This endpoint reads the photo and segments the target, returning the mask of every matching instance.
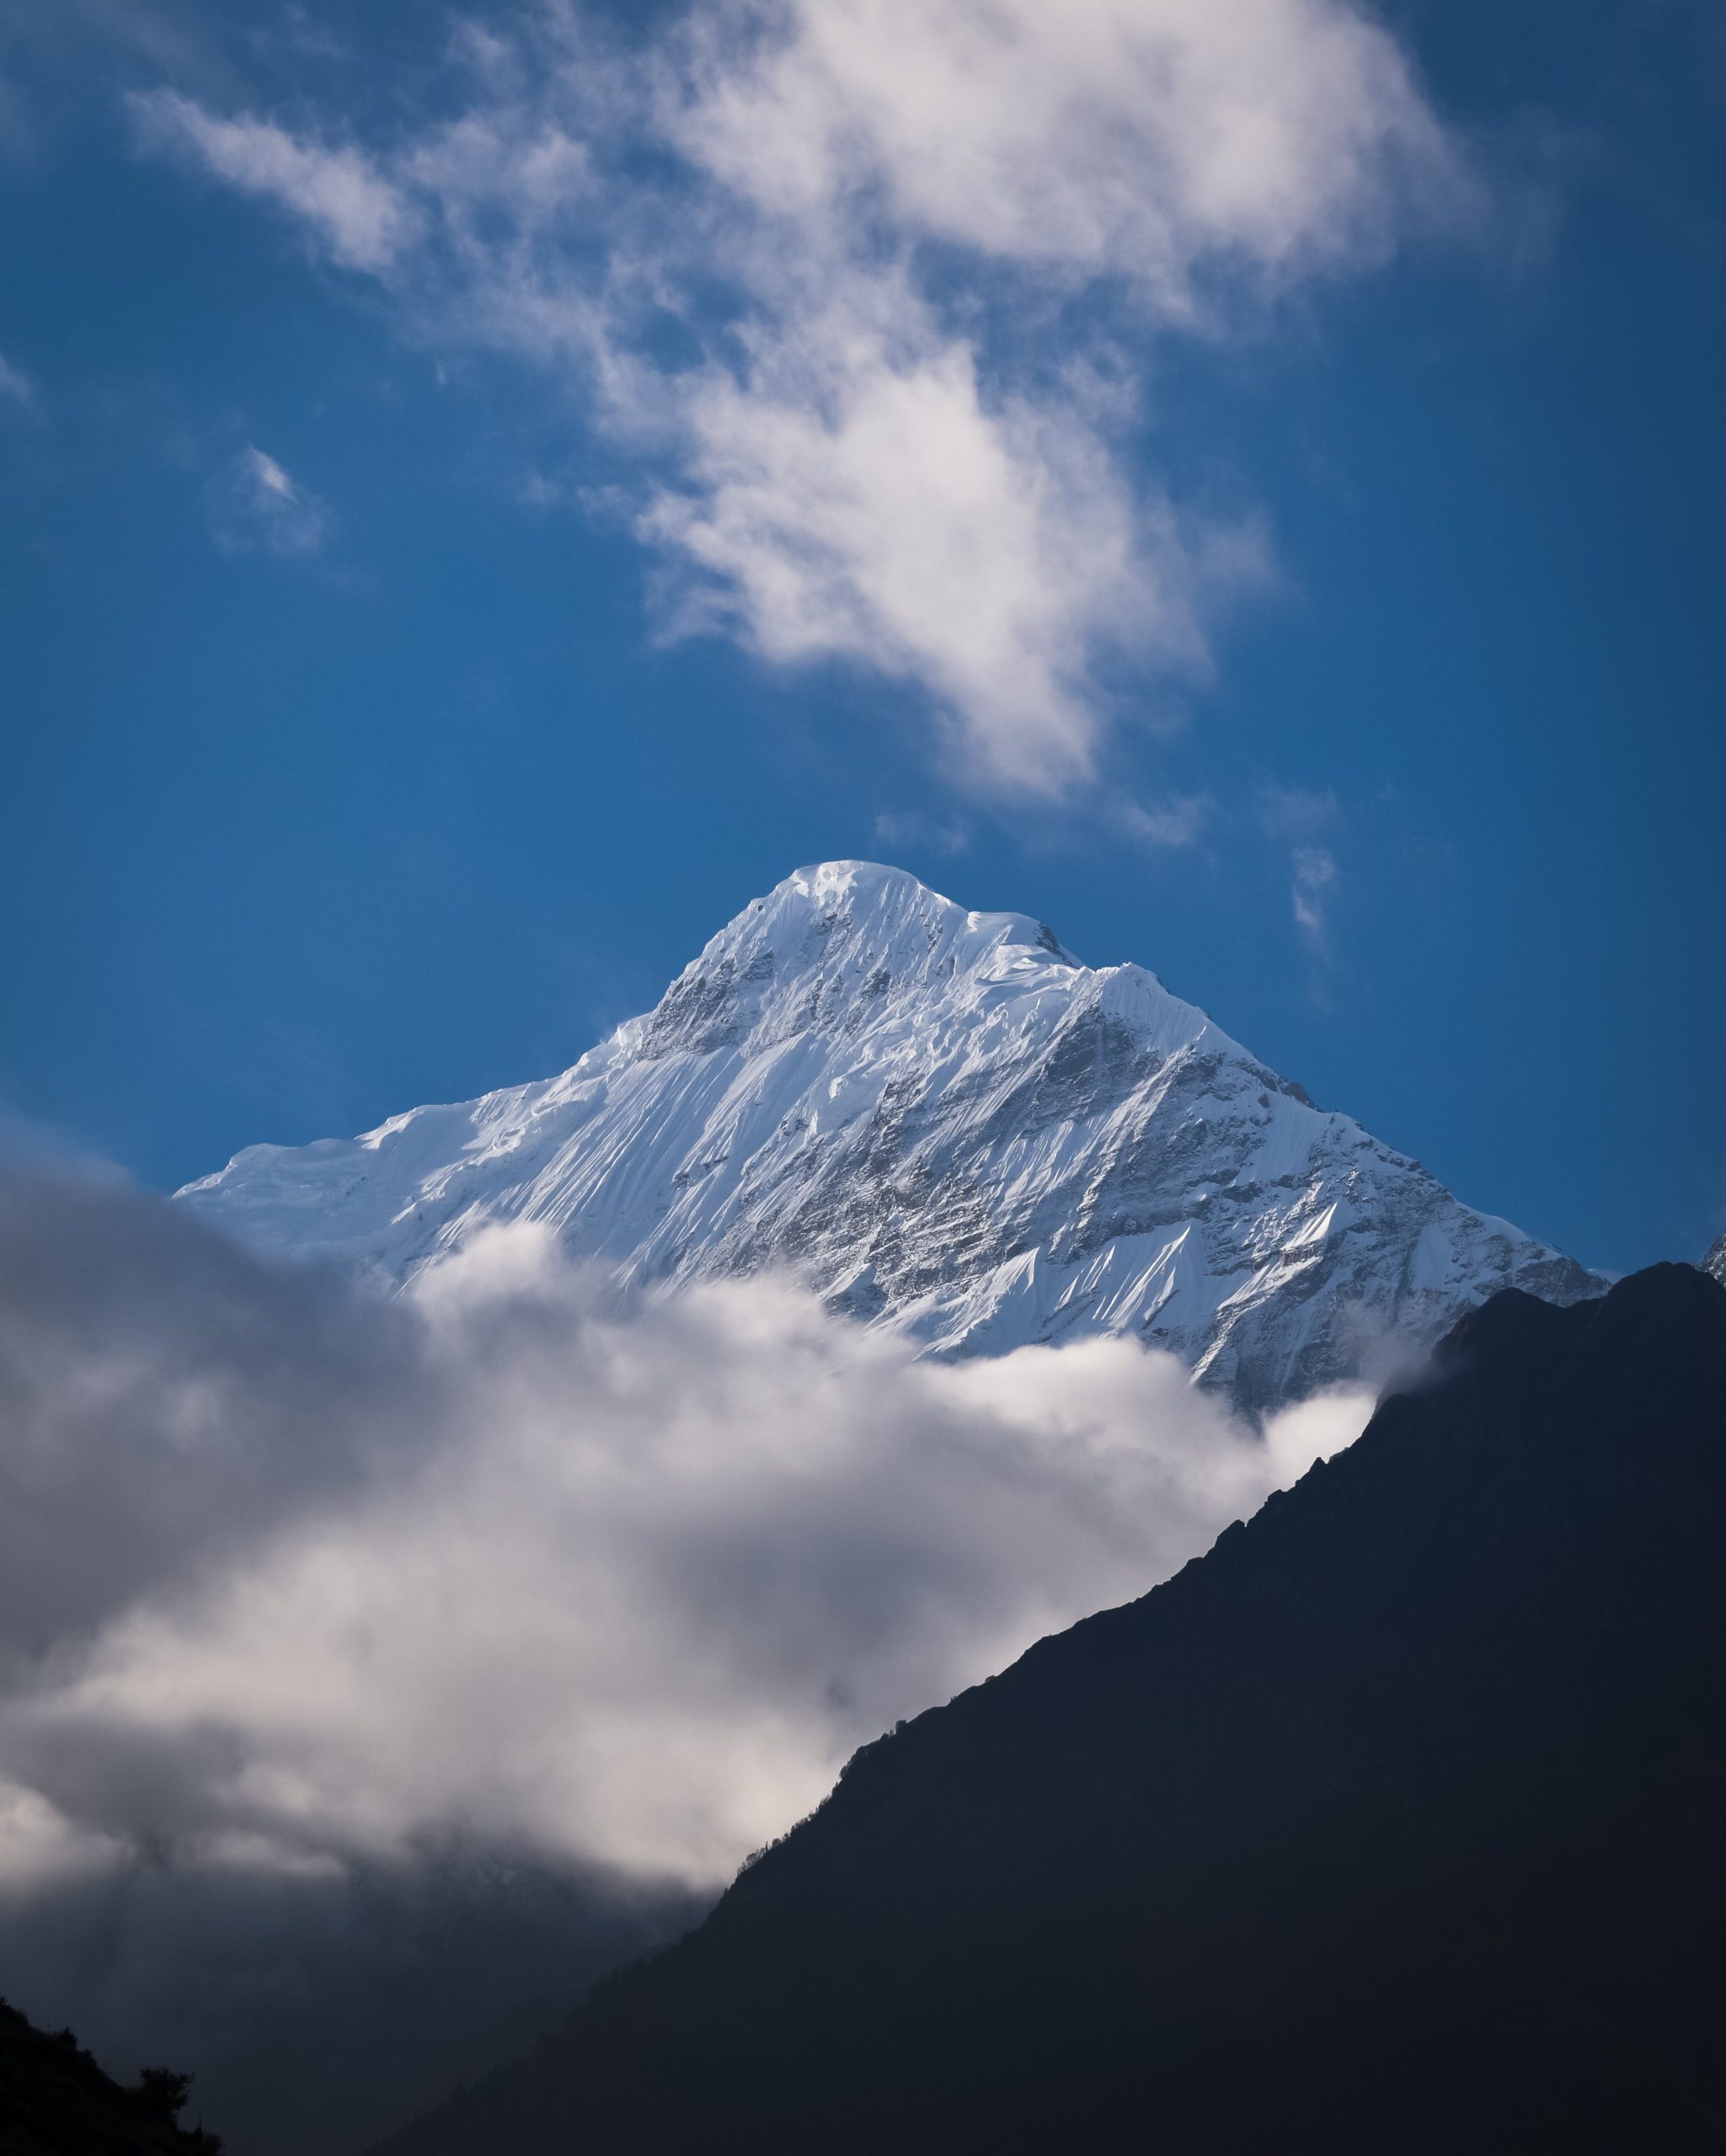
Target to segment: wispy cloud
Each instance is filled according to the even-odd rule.
[[[874,827],[874,842],[890,854],[906,848],[950,857],[966,852],[974,841],[970,825],[959,818],[941,818],[920,810],[884,811],[876,817]]]
[[[1295,926],[1312,958],[1328,966],[1334,958],[1331,932],[1332,911],[1343,879],[1332,839],[1342,819],[1342,808],[1333,789],[1266,785],[1258,792],[1258,822],[1267,834],[1287,846],[1290,905]]]
[[[216,116],[175,90],[162,89],[136,94],[131,100],[145,141],[159,151],[193,159],[216,178],[248,194],[275,202],[302,220],[335,262],[346,268],[379,272],[389,264],[410,238],[411,213],[398,191],[383,180],[359,151],[298,138],[266,120]]]
[[[1222,525],[1174,499],[1143,462],[1145,354],[1161,334],[1214,335],[1298,284],[1378,261],[1408,221],[1457,198],[1459,169],[1392,37],[1341,0],[1082,0],[1056,11],[1040,0],[708,0],[645,45],[623,54],[573,10],[548,7],[462,34],[441,116],[382,135],[335,111],[297,132],[261,117],[220,115],[167,90],[138,102],[145,141],[291,214],[334,263],[382,280],[420,336],[489,343],[576,375],[612,440],[637,458],[635,531],[669,568],[671,627],[731,635],[775,663],[859,664],[921,690],[955,774],[978,790],[1056,795],[1093,777],[1111,730],[1171,676],[1203,677],[1218,605],[1264,566],[1253,524]]]
[[[1294,841],[1309,841],[1332,830],[1339,820],[1341,808],[1334,790],[1269,785],[1260,788],[1258,798],[1258,820],[1267,833]]]
[[[323,544],[329,526],[329,512],[321,499],[293,479],[274,457],[249,444],[228,461],[206,490],[216,543],[229,552],[265,552],[286,557],[314,553]]]
[[[1211,804],[1202,796],[1173,796],[1152,808],[1133,800],[1123,800],[1115,804],[1115,820],[1130,837],[1154,851],[1174,851],[1191,846],[1199,841],[1211,815]]]
[[[36,394],[35,384],[28,375],[0,352],[0,403],[5,403],[28,412],[35,409]]]
[[[1296,848],[1292,852],[1290,893],[1295,924],[1316,957],[1330,958],[1330,910],[1339,880],[1339,870],[1333,853],[1323,847],[1308,846]]]

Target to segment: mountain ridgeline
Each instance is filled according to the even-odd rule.
[[[743,1873],[709,1918],[680,1943],[601,1985],[557,2036],[386,2144],[389,2156],[653,2156],[653,2152],[1180,2152],[1702,2149],[1726,2141],[1721,2029],[1726,1999],[1726,1290],[1698,1268],[1660,1265],[1568,1309],[1504,1291],[1454,1328],[1425,1379],[1385,1398],[1363,1438],[1149,1596],[1040,1643],[1004,1673],[864,1749],[819,1811]]]
[[[0,1999],[0,2151],[6,2156],[221,2156],[222,2138],[200,2127],[181,2127],[193,2077],[165,2068],[147,2069],[133,2086],[122,2086],[109,2078],[69,2030],[52,2033],[35,2027],[10,2003]]]
[[[355,1139],[252,1148],[179,1196],[210,1219],[268,1250],[323,1254],[394,1284],[497,1222],[534,1220],[633,1282],[682,1282],[779,1267],[803,1273],[832,1307],[946,1353],[996,1354],[1024,1343],[1125,1332],[1170,1350],[1254,1412],[1353,1374],[1375,1336],[1421,1344],[1499,1287],[1516,1286],[1561,1303],[1598,1292],[1604,1283],[1504,1221],[1475,1211],[1348,1116],[1323,1111],[1140,966],[1084,967],[1047,927],[1019,914],[968,912],[898,870],[846,861],[800,870],[731,921],[644,1017],[630,1021],[559,1076],[457,1106],[415,1108]]]

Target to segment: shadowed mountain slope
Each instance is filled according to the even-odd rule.
[[[200,2130],[182,2131],[176,2123],[190,2079],[163,2070],[147,2075],[137,2087],[122,2087],[106,2075],[68,2031],[53,2034],[35,2028],[22,2013],[0,1999],[0,2156],[219,2156],[220,2137]]]
[[[645,2156],[654,2151],[1237,2151],[1674,2150],[1721,2146],[1726,1806],[1726,1291],[1697,1268],[1662,1265],[1571,1309],[1504,1292],[1453,1330],[1425,1383],[1385,1399],[1364,1437],[1153,1593],[1039,1644],[1006,1673],[860,1753],[823,1808],[743,1874],[709,1919],[680,1944],[602,1985],[556,2038],[388,2143],[389,2156]]]

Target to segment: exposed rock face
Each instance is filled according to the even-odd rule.
[[[969,913],[897,870],[841,862],[796,873],[722,930],[659,1002],[559,1076],[462,1105],[414,1109],[355,1140],[252,1149],[180,1195],[208,1218],[268,1248],[327,1253],[398,1281],[493,1220],[537,1219],[636,1281],[683,1280],[777,1266],[799,1268],[836,1308],[906,1331],[936,1352],[997,1353],[1027,1342],[1124,1331],[1168,1348],[1257,1409],[1345,1374],[1365,1337],[1389,1327],[1429,1338],[1488,1293],[1513,1284],[1562,1303],[1605,1284],[1505,1222],[1474,1211],[1347,1116],[1324,1113],[1138,965],[1087,969],[1042,925],[1018,915]]]
[[[1726,1286],[1726,1234],[1723,1234],[1712,1246],[1702,1261],[1702,1269],[1707,1272],[1723,1284]]]

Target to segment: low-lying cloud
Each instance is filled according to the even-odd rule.
[[[497,1919],[485,1878],[507,1878],[538,1944],[533,1983],[580,1981],[580,1927],[623,1952],[815,1803],[857,1744],[1001,1666],[1040,1635],[1161,1579],[1365,1420],[1360,1396],[1310,1402],[1257,1433],[1191,1387],[1173,1358],[1107,1340],[943,1367],[827,1313],[794,1283],[759,1279],[628,1303],[527,1226],[494,1230],[387,1303],[317,1273],[265,1265],[160,1202],[122,1189],[34,1179],[0,1188],[0,1891],[13,1941],[60,1938],[56,2009],[170,2049],[176,2034],[136,1986],[168,1958],[190,2040],[239,2056],[279,1987],[281,1937],[314,1935],[348,1989],[387,1937],[388,1979],[419,1998],[428,1962],[403,1977],[399,1944],[417,1904]],[[191,1965],[252,1969],[223,2007]]]

